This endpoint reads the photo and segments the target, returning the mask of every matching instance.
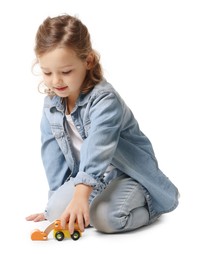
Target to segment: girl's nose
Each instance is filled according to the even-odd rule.
[[[62,81],[61,77],[59,76],[61,75],[54,74],[52,80],[52,84],[53,86],[60,85],[58,84],[62,82]]]

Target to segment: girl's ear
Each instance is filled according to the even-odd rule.
[[[87,56],[86,61],[86,66],[88,67],[85,67],[89,70],[93,67],[94,55],[92,52]]]

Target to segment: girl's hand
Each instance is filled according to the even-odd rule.
[[[33,214],[31,215],[26,217],[27,222],[28,221],[32,221],[37,222],[46,220],[44,214],[45,213],[35,213],[37,214]]]
[[[77,222],[79,227],[82,233],[84,230],[84,228],[88,226],[90,222],[89,209],[89,200],[90,192],[91,194],[93,188],[89,186],[83,184],[80,184],[76,185],[74,194],[72,199],[63,213],[60,218],[63,227],[65,228],[66,223],[68,223],[68,229],[71,235],[74,231],[74,223]]]

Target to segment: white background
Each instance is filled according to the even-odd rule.
[[[22,1],[24,0],[0,2],[0,114],[0,145],[1,156],[0,167],[1,177],[0,200],[1,235],[0,240],[1,253],[5,259],[20,258],[38,259],[48,258],[52,259],[73,257],[89,259],[113,257],[117,259],[187,259],[204,259],[203,239],[205,230],[204,215],[204,162],[205,128],[204,124],[205,48],[205,12],[204,1],[160,0],[139,1],[135,0],[108,0],[98,1],[94,0]],[[113,235],[102,235],[91,229],[87,230],[79,241],[68,241],[58,242],[52,238],[46,242],[35,242],[30,240],[30,232],[35,228],[44,228],[48,223],[31,223],[25,221],[25,216],[43,210],[46,202],[48,188],[40,156],[40,132],[39,127],[43,97],[37,90],[39,79],[31,73],[32,63],[35,57],[33,51],[35,34],[38,27],[47,16],[55,16],[64,13],[76,15],[87,25],[90,32],[93,46],[101,55],[101,62],[107,79],[118,91],[133,111],[143,131],[152,142],[160,167],[179,189],[181,194],[180,205],[174,212],[166,215],[156,224],[127,234]]]

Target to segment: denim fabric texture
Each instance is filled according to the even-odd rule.
[[[127,175],[122,173],[118,173],[113,175],[109,182],[105,182],[101,189],[94,189],[89,198],[90,210],[90,226],[94,227],[99,231],[105,233],[115,233],[131,231],[145,225],[151,224],[150,217],[145,196],[141,185],[132,178]],[[72,177],[68,180],[55,191],[49,199],[47,205],[46,210],[44,214],[46,219],[52,222],[60,217],[71,200],[74,193],[74,179]]]
[[[71,143],[68,129],[68,125],[65,114],[65,100],[57,96],[52,97],[46,96],[45,98],[41,123],[42,159],[49,184],[50,194],[57,189],[71,177],[74,178],[74,184],[84,183],[98,189],[102,186],[103,175],[109,165],[113,165],[118,171],[126,174],[138,182],[143,188],[144,194],[148,205],[150,217],[150,221],[154,220],[162,214],[174,210],[178,204],[178,190],[168,177],[159,169],[158,165],[151,142],[143,133],[140,129],[137,121],[129,108],[116,90],[105,79],[97,85],[87,94],[81,94],[77,100],[76,105],[71,114],[73,121],[83,140],[83,142],[80,153],[80,162],[75,158]]]

